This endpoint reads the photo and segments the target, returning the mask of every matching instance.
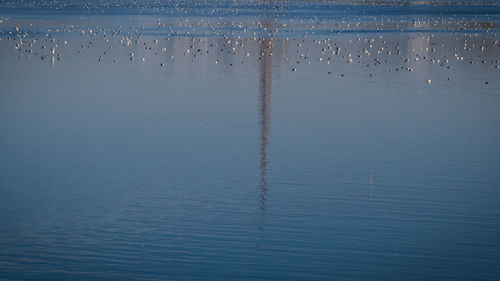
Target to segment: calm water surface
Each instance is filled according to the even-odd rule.
[[[86,10],[76,4],[59,11],[1,1],[0,21],[0,280],[497,280],[500,276],[500,79],[499,8],[494,5],[450,6],[364,6],[330,6],[316,2],[283,4],[277,13],[264,3],[234,8],[223,1],[219,11],[203,5],[201,9],[175,8],[166,4],[158,6],[104,8],[97,4]]]

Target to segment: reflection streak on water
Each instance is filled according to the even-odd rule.
[[[270,113],[272,84],[272,66],[273,38],[261,38],[259,45],[260,58],[259,67],[259,113],[260,135],[260,201],[261,217],[259,223],[259,229],[263,231],[263,222],[267,205],[266,202],[268,195],[267,176],[268,152],[270,121]],[[269,22],[264,22],[263,27],[270,27],[273,25]]]

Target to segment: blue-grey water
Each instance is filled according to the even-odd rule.
[[[490,1],[391,1],[300,1],[71,1],[0,1],[0,280],[499,280],[500,269],[500,5]]]

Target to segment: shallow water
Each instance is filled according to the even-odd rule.
[[[135,7],[126,4],[110,9],[97,4],[86,10],[77,5],[59,11],[29,6],[34,3],[61,5],[58,1],[0,5],[0,280],[134,279],[139,280],[446,280],[496,280],[500,274],[500,130],[499,7],[494,5],[363,6],[347,4],[325,6],[318,2],[280,2],[279,13],[266,3],[237,6],[219,2],[219,9],[169,6],[171,2]]]

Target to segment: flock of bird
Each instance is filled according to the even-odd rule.
[[[325,68],[325,74],[344,77],[343,68],[353,65],[367,69],[369,77],[375,77],[375,70],[382,69],[387,72],[413,72],[422,65],[435,65],[449,71],[456,63],[476,65],[480,64],[499,74],[500,69],[500,40],[496,37],[500,23],[495,21],[487,22],[450,19],[416,19],[400,20],[373,16],[353,20],[320,18],[313,16],[308,18],[256,16],[240,17],[221,17],[207,16],[187,17],[124,15],[90,15],[72,19],[35,17],[31,19],[0,17],[0,39],[8,42],[20,59],[37,59],[62,62],[66,57],[84,53],[91,49],[96,62],[105,63],[155,63],[161,68],[167,67],[170,62],[181,59],[192,62],[233,65],[261,61],[264,55],[271,56],[294,72],[304,69],[309,65],[325,65],[333,68]],[[432,79],[425,79],[429,85]]]

